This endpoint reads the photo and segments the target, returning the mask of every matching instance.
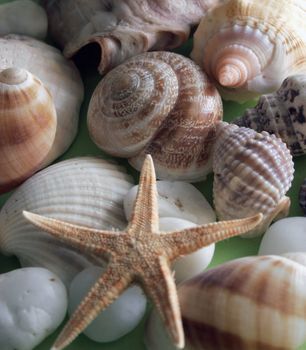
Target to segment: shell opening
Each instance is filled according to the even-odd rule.
[[[12,85],[20,84],[24,82],[27,78],[28,74],[26,70],[24,69],[13,67],[1,71],[0,76],[0,82],[5,84]]]

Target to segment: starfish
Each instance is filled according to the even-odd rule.
[[[108,257],[108,265],[105,271],[97,281],[71,317],[50,350],[61,350],[70,344],[90,323],[99,313],[113,302],[131,283],[139,283],[155,305],[173,341],[177,348],[184,348],[184,335],[176,287],[170,263],[178,257],[194,252],[200,248],[233,236],[242,234],[254,228],[262,219],[262,214],[243,219],[211,223],[178,231],[168,232],[159,232],[157,194],[155,172],[151,156],[147,154],[141,172],[138,192],[131,220],[125,230],[121,232],[107,231],[83,227],[24,211],[24,216],[35,225],[61,240],[81,250]]]

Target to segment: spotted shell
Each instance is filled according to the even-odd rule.
[[[213,158],[213,168],[214,174],[213,193],[214,203],[217,215],[222,220],[241,218],[261,212],[264,216],[262,223],[256,230],[246,235],[250,237],[264,233],[271,222],[287,215],[291,201],[285,195],[292,183],[294,170],[291,154],[285,143],[275,136],[266,132],[258,133],[251,129],[225,123],[220,123]]]
[[[306,178],[300,188],[299,195],[299,202],[300,206],[302,209],[304,213],[305,216],[306,214]]]
[[[222,117],[222,104],[221,99],[217,91],[197,65],[187,58],[177,54],[168,52],[154,52],[142,54],[131,59],[109,72],[96,88],[91,99],[88,112],[88,126],[90,135],[94,142],[103,150],[115,156],[127,157],[136,170],[140,168],[146,153],[152,154],[157,175],[161,179],[196,181],[205,178],[206,174],[211,171],[211,152],[216,134],[216,125]]]
[[[8,191],[30,176],[41,167],[44,160],[52,148],[56,132],[57,120],[56,112],[52,97],[41,81],[30,73],[23,69],[17,68],[9,68],[0,72],[0,178],[0,193]]]
[[[269,93],[278,89],[285,78],[291,75],[302,73],[306,73],[306,4],[304,0],[229,0],[219,7],[216,7],[203,18],[194,36],[194,46],[191,56],[208,74],[218,85],[223,98],[240,101],[245,101],[265,93]]]
[[[281,138],[287,145],[293,156],[298,156],[306,153],[306,116],[305,112],[306,108],[306,75],[293,75],[285,79],[280,89],[274,93],[261,96],[258,103],[255,108],[247,109],[243,116],[238,118],[233,122],[237,125],[252,128],[258,132],[265,131],[272,133]]]

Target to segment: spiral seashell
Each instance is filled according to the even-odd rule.
[[[301,186],[299,193],[299,202],[300,206],[302,209],[304,213],[305,216],[306,214],[306,178]]]
[[[222,101],[217,91],[209,81],[204,73],[189,59],[177,54],[168,52],[154,52],[143,54],[130,59],[107,74],[97,86],[90,102],[88,113],[88,126],[90,135],[94,142],[103,150],[115,156],[128,157],[132,166],[139,170],[146,153],[152,154],[157,176],[162,179],[193,181],[204,179],[207,173],[211,171],[211,150],[216,136],[215,127],[222,117]]]
[[[45,86],[50,92],[54,102],[57,114],[57,128],[54,142],[52,148],[44,162],[44,166],[49,164],[68,149],[76,135],[78,123],[80,106],[83,99],[83,84],[80,76],[73,63],[65,59],[59,50],[38,40],[24,36],[16,35],[8,35],[0,38],[0,70],[12,67],[17,67],[25,69],[40,79]]]
[[[281,138],[287,145],[293,156],[298,156],[306,153],[306,115],[304,111],[306,106],[306,75],[301,74],[289,77],[285,79],[279,90],[274,93],[261,96],[257,105],[253,108],[247,110],[242,117],[238,118],[233,122],[237,125],[252,128],[258,132],[265,131],[272,133]]]
[[[292,350],[296,349],[306,341],[306,318],[305,314],[306,300],[305,296],[306,278],[306,258],[305,253],[291,253],[281,257],[273,256],[248,257],[234,260],[204,272],[180,285],[178,291],[185,333],[186,343],[185,350],[232,350],[241,349],[245,350],[262,349]],[[174,346],[170,346],[164,330],[161,329],[159,320],[154,313],[149,320],[146,333],[146,341],[148,350],[174,350]]]
[[[9,68],[0,72],[0,182],[0,193],[6,192],[24,180],[38,170],[51,149],[54,141],[56,131],[57,119],[55,108],[52,98],[49,92],[40,81],[30,73],[23,69],[17,68]]]
[[[133,56],[151,50],[164,50],[178,47],[188,39],[191,27],[196,25],[207,11],[223,2],[223,0],[127,0],[123,1],[111,0],[77,0],[64,0],[44,0],[43,3],[47,11],[51,35],[62,48],[66,57],[71,58],[81,49],[89,45],[98,47],[99,53],[99,70],[101,74],[106,72]]]
[[[258,133],[251,129],[222,122],[219,126],[213,158],[214,181],[213,186],[213,196],[216,213],[220,220],[243,218],[256,213],[261,212],[264,216],[262,223],[258,228],[244,236],[251,237],[262,234],[273,220],[286,216],[289,210],[290,200],[285,194],[291,186],[294,170],[291,154],[285,144],[277,137],[266,132]]]
[[[265,93],[272,92],[279,88],[284,79],[291,75],[306,72],[306,26],[305,22],[306,10],[305,0],[266,0],[262,1],[252,0],[231,0],[213,9],[202,19],[194,37],[194,46],[191,56],[207,73],[218,85],[223,98],[239,101],[245,101]]]
[[[132,186],[131,176],[127,175],[121,167],[102,159],[90,157],[81,157],[60,162],[41,171],[29,179],[16,190],[3,207],[0,213],[0,250],[2,254],[9,255],[16,254],[23,266],[37,266],[44,267],[53,272],[67,285],[77,273],[92,264],[101,266],[101,261],[95,256],[81,254],[78,250],[60,242],[42,230],[35,227],[25,219],[22,213],[24,209],[46,216],[84,226],[100,229],[123,229],[126,225],[123,208],[123,200],[126,194]]]

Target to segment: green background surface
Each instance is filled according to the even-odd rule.
[[[95,146],[88,134],[86,123],[86,118],[89,101],[95,87],[101,78],[98,74],[94,65],[89,63],[83,62],[80,69],[85,88],[85,98],[81,109],[78,135],[69,149],[57,162],[66,159],[77,156],[94,155],[110,158]],[[67,349],[74,350],[125,350],[129,349],[138,350],[144,350],[146,349],[143,343],[143,337],[145,318],[141,323],[134,331],[115,342],[103,344],[94,342],[82,335],[77,338]],[[215,266],[225,261],[243,256],[256,254],[262,237],[250,239],[234,238],[217,244],[214,257],[210,267]],[[292,187],[288,193],[291,199],[291,203],[290,216],[301,216],[302,212],[298,204],[298,194],[299,188],[303,180],[306,176],[306,156],[295,159],[295,175]],[[224,102],[224,120],[229,121],[235,117],[241,115],[246,108],[253,106],[256,102],[252,101],[245,104],[239,104],[232,102]],[[19,267],[18,260],[14,257],[6,257],[0,254],[0,273],[4,273]],[[212,184],[213,176],[211,173],[206,181],[194,184],[205,196],[212,205]],[[50,348],[63,324],[58,331],[49,337],[34,350],[46,350]],[[136,183],[138,180],[138,173],[133,169],[129,165],[125,159],[117,159],[120,164],[124,165],[133,176]],[[191,40],[176,51],[188,56],[192,45]],[[10,195],[10,192],[0,196],[0,209]],[[306,350],[306,345],[300,348],[300,350]],[[0,4],[8,1],[4,0],[0,0]]]

